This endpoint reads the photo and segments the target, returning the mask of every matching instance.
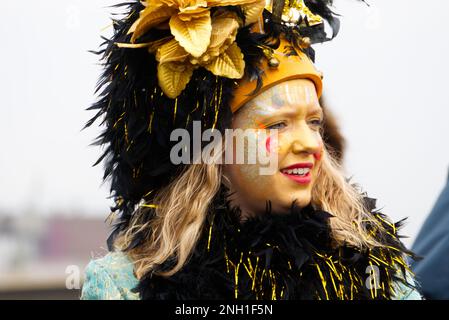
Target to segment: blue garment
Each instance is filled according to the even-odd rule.
[[[140,300],[139,294],[131,291],[138,283],[133,271],[133,265],[124,253],[118,252],[111,252],[102,258],[91,261],[86,268],[85,273],[85,280],[82,290],[81,299],[86,300]],[[402,285],[398,285],[396,290],[398,296],[394,300],[421,300],[421,295],[416,291]]]
[[[416,275],[417,279],[421,284],[423,295],[428,299],[449,299],[449,179],[447,184],[440,195],[433,209],[421,229],[416,239],[412,250],[424,259],[420,261],[416,261],[412,263],[412,268]]]
[[[139,300],[139,294],[131,292],[132,289],[137,286],[138,281],[134,275],[133,269],[133,265],[126,255],[120,252],[110,252],[102,258],[91,260],[87,266],[85,272],[85,278],[82,290],[81,297],[82,300]]]

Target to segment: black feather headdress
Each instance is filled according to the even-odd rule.
[[[233,97],[233,87],[237,79],[215,74],[207,68],[194,68],[184,89],[175,97],[169,97],[160,84],[157,45],[171,37],[169,28],[163,24],[147,30],[138,24],[145,16],[145,11],[152,5],[157,6],[161,0],[130,1],[116,7],[125,8],[125,17],[113,21],[114,32],[111,39],[104,39],[101,50],[95,53],[101,56],[104,64],[104,72],[97,86],[98,100],[88,109],[97,112],[87,123],[86,128],[99,120],[103,130],[94,143],[105,147],[104,152],[95,164],[104,163],[104,180],[110,180],[110,191],[115,203],[111,210],[116,220],[108,243],[110,247],[115,236],[127,226],[139,202],[151,203],[155,193],[169,183],[183,168],[183,164],[175,165],[169,160],[170,151],[175,142],[170,141],[170,133],[177,128],[185,128],[191,132],[193,121],[201,121],[202,129],[214,128],[221,131],[229,127],[232,114],[229,105]],[[235,42],[243,56],[245,76],[257,80],[260,89],[263,71],[257,64],[266,55],[266,48],[276,48],[281,34],[314,60],[314,53],[309,44],[331,40],[338,33],[339,25],[337,17],[331,10],[332,0],[308,0],[272,1],[271,6],[262,8],[264,33],[252,32],[253,23],[247,24],[251,10],[235,3],[243,3],[246,1],[215,1],[210,10],[210,15],[230,15],[239,20],[240,25],[235,35]],[[292,20],[287,21],[283,18],[289,14],[290,10],[303,11]],[[333,31],[331,36],[326,35],[324,25],[325,20],[330,25]],[[249,5],[255,7],[256,0],[248,0]],[[175,14],[171,9],[163,14]]]

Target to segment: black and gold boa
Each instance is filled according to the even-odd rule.
[[[220,191],[209,215],[202,235],[191,257],[181,270],[172,276],[167,278],[150,273],[142,277],[135,291],[140,293],[141,299],[171,299],[175,300],[218,299],[261,299],[265,300],[276,299],[339,299],[343,300],[356,299],[392,299],[395,295],[395,284],[404,283],[407,287],[414,288],[414,284],[408,282],[406,275],[409,271],[404,257],[414,255],[404,247],[397,233],[403,221],[394,224],[388,221],[386,216],[376,211],[374,199],[366,198],[366,205],[373,217],[380,222],[381,228],[370,225],[365,226],[383,247],[361,250],[349,245],[334,247],[329,222],[333,217],[330,213],[315,209],[311,206],[301,209],[293,203],[290,211],[287,215],[275,214],[268,204],[266,212],[241,224],[239,208],[231,208]],[[371,266],[376,266],[379,271],[378,285],[368,286],[366,281],[370,275],[366,268]],[[173,261],[161,266],[156,270],[164,270],[172,265]]]

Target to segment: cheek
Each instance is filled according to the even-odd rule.
[[[320,161],[322,159],[323,151],[324,147],[323,149],[323,142],[320,136],[319,138],[319,142],[318,142],[319,144],[318,151],[313,154],[314,157],[316,161]]]
[[[280,155],[284,154],[284,153],[288,152],[289,146],[289,142],[291,138],[291,136],[289,132],[285,132],[281,133],[276,134],[278,135],[273,135],[268,138],[270,138],[269,143],[270,147],[269,152],[273,153],[274,152]]]
[[[251,184],[259,179],[258,169],[257,166],[253,165],[248,165],[242,164],[244,165],[239,165],[238,172],[239,170],[239,178],[241,182],[241,183],[246,185]]]
[[[268,154],[270,154],[274,152],[279,152],[278,148],[279,146],[279,142],[277,133],[272,135],[270,135],[266,140],[265,147]]]
[[[259,184],[261,180],[259,158],[258,149],[264,146],[260,144],[264,141],[260,141],[257,132],[251,132],[246,140],[246,143],[244,143],[243,157],[245,162],[244,164],[237,164],[240,175],[241,181],[248,185]],[[269,138],[265,142],[265,147],[269,147],[272,146],[272,142]]]
[[[292,138],[290,133],[283,133],[285,134],[272,135],[267,138],[265,143],[265,147],[268,154],[275,152],[280,155],[287,151],[289,147],[288,141]],[[314,135],[318,145],[317,151],[313,155],[316,161],[320,161],[322,158],[324,150],[324,146],[321,135],[318,132]]]
[[[265,144],[267,152],[270,153],[271,153],[272,149],[271,151],[271,137],[268,137]]]
[[[260,199],[270,197],[271,193],[271,189],[273,185],[273,175],[260,175],[260,167],[257,165],[237,165],[238,167],[236,172],[237,174],[234,181],[237,182],[237,190],[242,192],[243,197],[248,201],[252,199]]]

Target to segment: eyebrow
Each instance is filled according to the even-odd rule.
[[[315,114],[319,114],[322,118],[324,116],[324,112],[321,106],[314,105],[312,106],[308,107],[313,109],[307,111],[307,116]],[[293,116],[297,114],[297,111],[294,109],[283,110],[283,108],[279,109],[278,109],[272,114],[275,115],[280,115]]]
[[[318,113],[322,116],[324,116],[324,112],[322,107],[321,106],[317,107],[319,106],[315,106],[311,108],[314,108],[308,112],[308,115]]]

